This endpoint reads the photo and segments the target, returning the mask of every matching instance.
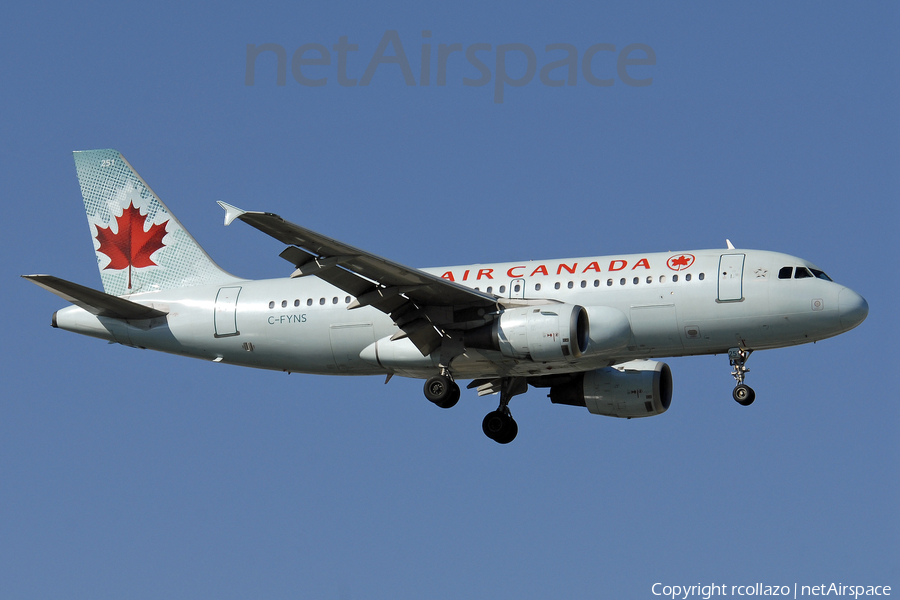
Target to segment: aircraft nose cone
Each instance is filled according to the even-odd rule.
[[[854,291],[848,288],[844,288],[839,295],[839,310],[841,325],[847,330],[851,329],[857,326],[865,320],[867,316],[869,308],[865,299]]]

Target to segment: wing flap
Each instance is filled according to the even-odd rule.
[[[362,278],[355,274],[338,268],[329,268],[316,273],[316,276],[355,297],[357,297],[373,289],[375,286],[372,282]]]
[[[312,254],[306,252],[295,246],[289,246],[278,255],[298,268],[302,265],[307,263],[315,258]]]

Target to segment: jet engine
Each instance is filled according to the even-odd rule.
[[[495,350],[510,358],[529,359],[538,362],[545,362],[576,359],[620,350],[628,344],[632,335],[629,320],[620,310],[610,307],[587,307],[565,304],[555,304],[507,309],[491,324],[469,331],[465,335],[465,345],[472,348]]]
[[[539,305],[504,310],[500,317],[490,324],[467,332],[465,336],[465,345],[473,348],[497,350],[507,357],[544,362],[576,359],[582,356],[590,344],[588,312],[581,306],[565,304]]]
[[[593,414],[624,418],[632,418],[652,416],[665,412],[670,406],[673,390],[671,371],[666,363],[648,360],[636,360],[618,365],[577,374],[566,382],[550,386],[550,398],[553,403],[586,407]]]

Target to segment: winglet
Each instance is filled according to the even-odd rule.
[[[221,201],[217,201],[217,204],[221,207],[226,211],[224,223],[226,226],[230,225],[233,221],[241,216],[247,212],[236,207]]]
[[[735,247],[729,239],[726,239],[727,249],[735,249]]]

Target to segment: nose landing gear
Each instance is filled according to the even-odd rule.
[[[739,348],[731,348],[728,352],[730,364],[733,368],[732,375],[736,381],[736,385],[733,391],[733,399],[740,404],[747,407],[755,401],[755,393],[753,389],[744,383],[745,374],[750,371],[744,366],[753,350],[746,350]]]

